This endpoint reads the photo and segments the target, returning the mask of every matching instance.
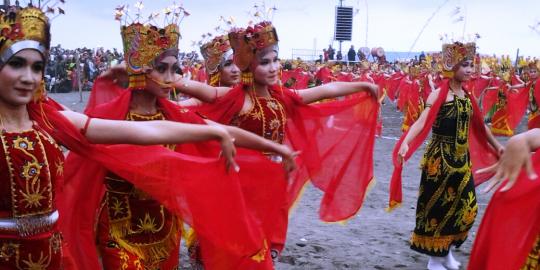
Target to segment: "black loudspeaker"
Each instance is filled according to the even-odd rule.
[[[336,14],[335,31],[334,40],[341,41],[352,41],[352,35],[353,13],[353,7],[340,7],[339,5],[336,9]]]

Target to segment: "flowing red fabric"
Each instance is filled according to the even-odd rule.
[[[508,117],[508,123],[511,129],[514,131],[521,121],[526,112],[529,101],[529,88],[520,88],[516,92],[510,91],[507,92],[507,102],[508,111],[507,109]]]
[[[477,170],[491,165],[497,162],[497,155],[496,150],[492,148],[488,141],[485,127],[480,110],[473,95],[466,91],[467,94],[471,101],[473,109],[473,115],[469,130],[469,151],[471,158],[472,170],[476,186],[484,182],[492,176],[492,174],[476,174]],[[428,113],[424,127],[415,138],[410,141],[408,151],[404,158],[405,163],[418,148],[429,134],[441,106],[445,102],[449,89],[449,81],[444,81],[441,85],[439,95]],[[403,134],[393,150],[393,159],[394,169],[390,184],[390,192],[389,204],[387,210],[390,211],[399,206],[402,201],[402,174],[403,164],[399,157],[398,152],[404,139],[408,133],[408,131]]]
[[[292,148],[301,152],[298,161],[299,168],[291,176],[292,181],[289,186],[288,197],[289,207],[295,202],[301,190],[308,179],[316,186],[325,192],[319,211],[320,218],[324,221],[333,222],[345,220],[351,217],[360,209],[368,187],[373,179],[373,152],[376,124],[379,107],[378,103],[366,93],[362,92],[340,101],[325,102],[314,105],[307,105],[303,103],[300,96],[288,89],[283,89],[278,86],[272,86],[270,90],[271,95],[283,104],[287,112],[286,143],[290,144]],[[197,110],[208,118],[221,123],[228,124],[241,110],[244,104],[246,92],[244,85],[239,85],[228,92],[228,94],[213,103],[201,106]]]
[[[303,72],[304,71],[300,69],[296,69],[294,70],[283,70],[281,73],[281,81],[285,84],[289,85],[291,89],[299,90],[308,88],[309,76]]]
[[[421,114],[421,101],[422,99],[420,91],[420,86],[417,80],[412,81],[408,81],[405,88],[406,92],[404,95],[400,95],[400,99],[404,99],[404,104],[402,109],[404,114],[403,122],[401,127],[402,131],[406,131],[411,127]]]
[[[490,81],[489,87],[497,87],[497,89],[486,90],[482,99],[482,112],[484,117],[492,108],[496,103],[498,98],[498,88],[505,82],[498,78],[494,78],[494,79]]]
[[[66,187],[70,194],[65,203],[65,235],[72,254],[76,259],[79,269],[99,269],[93,235],[95,217],[103,190],[103,175],[105,168],[130,181],[140,189],[146,192],[166,206],[170,210],[181,216],[184,221],[194,227],[201,236],[238,257],[248,258],[263,249],[264,237],[252,217],[245,208],[240,186],[234,174],[227,175],[222,160],[195,157],[169,151],[160,146],[144,147],[121,145],[114,146],[82,148],[76,143],[84,139],[74,128],[66,138],[59,137],[61,143],[68,142],[67,146],[73,151],[93,160],[83,159],[85,162],[74,163],[69,157],[64,170],[68,180]],[[47,118],[53,123],[61,121],[63,128],[69,124],[61,115],[47,112]],[[98,160],[100,165],[91,161]],[[214,211],[208,209],[221,209]],[[70,141],[75,138],[79,140]]]
[[[397,108],[401,111],[403,112],[403,110],[408,100],[409,92],[412,91],[411,89],[413,85],[413,82],[409,80],[407,76],[405,76],[400,82],[398,88],[399,93],[398,94]]]
[[[85,109],[85,113],[90,110],[92,110],[99,105],[106,103],[114,99],[119,96],[123,93],[125,89],[118,87],[114,81],[101,78],[97,78],[94,82],[92,89],[92,91]]]
[[[336,81],[343,82],[349,82],[353,81],[353,75],[351,73],[347,72],[340,72],[336,77]]]
[[[321,82],[321,84],[325,84],[331,82],[332,80],[332,73],[331,69],[325,66],[322,66],[317,72],[315,76],[315,78]]]
[[[214,177],[214,181],[231,182],[238,182],[242,194],[238,194],[238,190],[228,191],[224,188],[223,192],[230,193],[225,196],[237,196],[236,200],[249,206],[250,225],[258,228],[263,224],[267,226],[263,228],[269,241],[285,243],[285,235],[274,236],[265,232],[274,231],[279,224],[273,222],[283,209],[273,201],[281,196],[275,189],[286,185],[286,180],[279,182],[269,175],[285,175],[283,168],[278,164],[273,163],[257,152],[238,148],[236,159],[241,169],[240,177],[223,175]],[[68,158],[69,164],[77,164],[66,169],[66,174],[71,176],[67,178],[79,180],[72,182],[73,189],[79,191],[93,189],[93,196],[84,202],[88,207],[85,212],[86,218],[73,221],[79,223],[79,227],[83,227],[86,234],[78,239],[78,244],[84,241],[85,245],[79,245],[79,254],[87,253],[93,242],[93,228],[101,198],[104,193],[103,177],[106,169],[99,165],[74,154],[70,154]],[[103,92],[121,93],[118,97],[107,103],[96,106],[92,108],[88,107],[86,111],[91,117],[118,120],[124,120],[128,112],[132,91],[121,88],[107,80],[98,79],[96,85],[103,88],[94,88],[92,95],[101,96]],[[248,269],[269,269],[267,262],[258,263],[245,256],[240,256],[224,247],[211,238],[201,233],[198,227],[194,226],[201,241],[206,243],[206,245],[215,247],[216,252],[220,252],[219,260],[212,254],[203,249],[203,261],[207,269],[237,269],[242,265],[250,265]],[[205,124],[201,118],[188,110],[182,109],[168,100],[159,98],[157,104],[168,120],[179,122],[197,124]],[[175,151],[180,153],[201,156],[217,157],[219,150],[219,144],[212,142],[177,145]],[[160,186],[148,186],[150,190],[142,189],[150,194],[156,193],[156,189],[165,191],[171,187],[158,185]],[[220,207],[206,208],[207,214],[212,214]],[[208,196],[213,196],[211,192],[216,189],[212,186],[207,194],[199,194],[203,197]],[[89,177],[90,172],[98,172],[95,177]],[[95,185],[89,185],[84,183],[90,179]],[[226,218],[228,217],[216,214],[216,218]],[[207,188],[203,185],[199,187],[203,192]],[[265,170],[267,174],[260,175],[260,170]],[[263,242],[259,242],[260,248],[264,250]],[[170,195],[177,196],[181,199],[182,193]],[[162,197],[153,197],[161,202]],[[214,168],[209,167],[204,170],[213,170]],[[227,228],[227,230],[235,230],[235,228]],[[106,99],[98,98],[99,100],[106,101]],[[76,200],[75,194],[72,199]]]
[[[536,239],[540,234],[540,189],[540,181],[530,181],[526,173],[522,171],[513,188],[505,192],[497,191],[493,196],[487,208],[476,236],[468,266],[468,270],[519,270],[523,267]],[[533,167],[536,173],[540,173],[540,152],[536,152],[532,157]]]
[[[491,82],[491,78],[489,77],[484,76],[480,75],[478,75],[474,77],[466,84],[476,98],[479,99],[483,91],[488,87]]]
[[[386,79],[383,73],[370,73],[372,72],[368,73],[369,76],[366,75],[365,77],[367,77],[365,81],[377,84],[377,85],[381,91],[385,91],[385,93],[387,92],[386,85]]]
[[[261,232],[252,226],[253,222],[245,209],[239,185],[232,174],[227,180],[223,160],[200,158],[169,151],[160,146],[149,146],[141,147],[125,145],[99,146],[89,144],[83,135],[53,106],[41,102],[28,104],[28,110],[31,118],[57,141],[74,152],[98,162],[109,170],[126,179],[130,179],[137,187],[147,192],[183,218],[187,222],[198,229],[199,233],[220,247],[224,248],[241,257],[248,257],[261,251],[264,240]],[[81,243],[77,241],[85,232],[79,227],[74,226],[80,218],[85,218],[81,210],[97,211],[86,203],[97,195],[88,193],[96,188],[84,189],[96,185],[94,181],[87,181],[89,175],[85,175],[77,196],[73,196],[74,201],[65,200],[58,205],[62,218],[61,224],[68,247],[78,247]],[[98,260],[89,265],[81,265],[81,260],[95,252],[93,242],[82,258],[69,251],[78,265],[78,269],[99,269]],[[60,191],[64,197],[73,192],[66,181],[66,190]],[[66,162],[64,172],[71,166]],[[220,211],[208,211],[208,209],[220,209]],[[72,182],[78,179],[67,179]]]
[[[370,73],[372,72],[368,70],[363,72],[362,73],[361,75],[357,77],[352,79],[352,81],[357,82],[365,82],[377,84],[381,89],[381,91],[384,86],[385,85],[380,85],[378,80],[377,82],[375,79],[375,78],[379,79],[377,75]],[[352,73],[348,73],[352,75],[353,77]]]
[[[509,123],[512,128],[515,129],[525,114],[526,113],[529,101],[529,93],[532,83],[533,82],[527,82],[523,88],[517,89],[517,93],[509,92],[508,98],[508,102],[509,108],[512,108],[512,110],[509,110]],[[533,94],[536,101],[540,100],[540,78],[538,78],[535,85],[535,89],[533,89]]]
[[[387,94],[390,100],[394,102],[396,98],[396,93],[398,89],[399,85],[401,81],[404,77],[405,76],[404,74],[400,72],[396,72],[389,77],[391,78],[386,79],[385,88],[387,90]]]

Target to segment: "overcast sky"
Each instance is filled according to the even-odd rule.
[[[477,33],[482,37],[477,41],[480,53],[489,54],[510,54],[513,58],[519,47],[521,55],[528,55],[540,57],[540,27],[536,27],[540,22],[540,0],[351,0],[344,0],[344,6],[352,6],[355,11],[352,43],[357,48],[365,46],[367,33],[367,47],[382,47],[388,51],[409,51],[415,40],[419,37],[411,51],[438,51],[441,47],[440,35],[444,34],[458,38],[465,32],[467,36]],[[267,0],[265,4],[269,7],[276,6],[277,10],[272,18],[278,32],[281,58],[292,57],[292,49],[321,49],[327,47],[334,35],[335,7],[340,1],[324,0]],[[119,22],[114,20],[113,13],[115,6],[128,3],[132,6],[137,2],[133,0],[68,0],[64,7],[66,14],[55,19],[52,26],[52,45],[61,44],[66,48],[103,46],[107,48],[121,48],[121,38],[119,32]],[[192,14],[181,23],[182,40],[179,47],[183,51],[193,50],[192,41],[199,41],[203,33],[212,32],[217,25],[219,16],[234,16],[238,26],[245,26],[250,19],[248,14],[255,1],[235,0],[184,0],[182,5]],[[143,13],[159,11],[171,4],[170,0],[148,0],[144,2]],[[350,42],[343,42],[343,51],[349,50]],[[334,48],[339,47],[336,41]],[[424,32],[419,35],[425,25]]]

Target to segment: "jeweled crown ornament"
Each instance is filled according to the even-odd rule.
[[[209,42],[202,45],[200,49],[203,57],[205,61],[205,66],[210,78],[210,85],[216,86],[219,85],[220,76],[219,75],[220,70],[228,57],[232,54],[232,49],[227,35],[222,35],[214,38]]]
[[[253,7],[254,11],[252,14],[253,19],[261,22],[253,25],[253,21],[250,21],[246,29],[239,28],[233,29],[228,33],[229,41],[234,52],[234,62],[242,72],[241,81],[244,84],[249,85],[253,83],[253,75],[249,68],[254,58],[257,51],[273,45],[277,45],[278,41],[279,41],[276,30],[271,22],[273,16],[277,9],[276,7],[267,8],[263,1],[262,5],[255,4]]]
[[[214,28],[217,33],[218,34],[206,33],[202,35],[202,39],[197,44],[200,48],[201,55],[203,56],[205,62],[205,66],[209,79],[209,84],[213,86],[219,86],[221,78],[220,71],[227,59],[231,56],[233,52],[229,42],[228,35],[230,28],[234,26],[235,20],[232,16],[227,18],[220,16],[220,25]]]
[[[279,39],[275,28],[270,21],[264,21],[244,29],[234,29],[229,35],[230,44],[234,51],[235,62],[239,68],[243,71],[247,70],[252,61],[256,51],[278,43]]]
[[[56,17],[49,18],[47,14],[55,15],[64,14],[64,10],[57,6],[66,2],[64,0],[58,1],[45,1],[36,7],[31,0],[25,8],[18,5],[14,6],[4,6],[4,9],[0,9],[0,66],[2,66],[16,53],[24,49],[35,49],[46,55],[50,47],[50,21]]]
[[[456,65],[465,60],[475,60],[476,52],[476,40],[481,36],[478,34],[474,34],[474,41],[468,42],[461,42],[457,41],[453,42],[445,42],[442,47],[442,61],[443,75],[449,78],[453,77],[454,73],[453,70]]]
[[[146,73],[152,69],[155,61],[158,57],[162,57],[171,55],[178,57],[178,45],[181,37],[179,26],[183,18],[190,15],[182,6],[174,4],[160,12],[151,13],[149,17],[143,19],[141,12],[144,6],[141,0],[134,5],[135,11],[134,17],[130,16],[129,12],[129,7],[125,5],[117,7],[115,11],[115,19],[121,22],[121,33],[126,64],[129,77],[129,88],[134,89],[144,89],[146,86]],[[163,23],[164,27],[159,27],[157,21],[163,15]]]

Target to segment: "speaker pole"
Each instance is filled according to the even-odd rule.
[[[342,50],[342,40],[339,40],[339,52],[343,51]],[[343,7],[343,1],[345,0],[339,0],[339,6],[342,7]]]

